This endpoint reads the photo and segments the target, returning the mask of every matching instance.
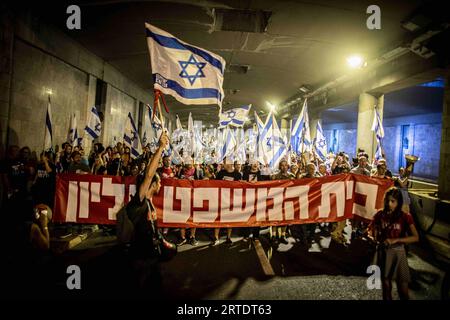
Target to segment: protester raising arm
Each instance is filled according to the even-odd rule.
[[[148,190],[151,184],[151,182],[155,174],[160,160],[162,155],[162,153],[169,142],[166,132],[163,132],[160,138],[159,142],[159,146],[155,153],[151,159],[150,164],[147,166],[144,179],[139,189],[139,199],[142,203]]]

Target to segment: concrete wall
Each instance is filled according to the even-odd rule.
[[[149,91],[138,86],[112,66],[86,49],[62,32],[44,23],[30,13],[24,13],[19,16],[13,16],[10,12],[2,16],[1,42],[2,46],[0,53],[1,62],[0,79],[0,134],[2,151],[6,145],[17,144],[21,146],[27,145],[33,150],[40,151],[43,144],[47,103],[47,92],[49,88],[53,93],[51,97],[54,129],[54,145],[59,145],[66,140],[71,112],[77,115],[78,131],[82,133],[87,121],[88,112],[95,102],[97,78],[107,83],[106,100],[101,108],[104,112],[105,119],[103,124],[104,132],[101,141],[107,144],[112,142],[114,136],[121,141],[128,112],[131,112],[137,126],[139,121],[138,116],[139,102],[153,104],[153,98]],[[169,115],[168,119],[174,121],[173,115]]]
[[[47,54],[17,39],[14,45],[14,57],[13,61],[14,75],[12,79],[12,87],[11,106],[9,120],[9,144],[16,144],[20,146],[28,146],[33,150],[41,150],[43,146],[47,100],[46,89],[51,89],[53,93],[51,97],[52,107],[52,116],[54,135],[53,143],[60,144],[65,141],[70,124],[70,114],[75,114],[77,119],[79,135],[86,124],[88,88],[88,75],[84,72],[74,68]]]
[[[417,162],[414,167],[414,176],[420,176],[436,180],[439,175],[439,162],[440,152],[441,130],[441,123],[437,124],[418,124],[414,126],[413,154],[420,157],[420,161]]]

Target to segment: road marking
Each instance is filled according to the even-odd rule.
[[[269,261],[259,240],[255,240],[254,243],[255,249],[261,265],[264,272],[266,276],[275,276],[274,270],[273,269]]]

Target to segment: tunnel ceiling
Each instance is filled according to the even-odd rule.
[[[375,3],[381,7],[382,29],[370,31],[366,26],[366,9],[374,1],[232,1],[198,1],[181,0],[177,1],[80,1],[82,29],[78,31],[70,31],[65,28],[66,18],[65,10],[67,6],[54,4],[41,12],[43,17],[59,27],[85,47],[111,64],[151,94],[153,88],[149,58],[143,22],[149,22],[186,42],[217,53],[225,59],[227,66],[224,83],[225,94],[224,109],[251,103],[256,110],[266,110],[265,100],[278,105],[298,92],[300,86],[306,84],[315,88],[347,72],[346,57],[354,53],[363,54],[370,59],[378,56],[402,42],[409,32],[401,27],[401,21],[420,5],[420,1],[402,0],[382,0]],[[179,114],[182,121],[186,121],[191,110],[195,115],[194,119],[216,124],[218,106],[185,106],[168,97],[170,111]],[[254,10],[255,15],[243,20],[238,9]],[[222,14],[221,19],[213,19],[213,9]],[[240,30],[244,31],[220,31],[220,29]]]

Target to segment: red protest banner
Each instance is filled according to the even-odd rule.
[[[270,181],[253,183],[205,180],[199,181],[163,179],[160,193],[153,198],[153,202],[157,209],[158,225],[162,227],[239,227],[296,224],[316,222],[332,222],[350,218],[356,215],[370,220],[376,212],[383,207],[384,192],[393,185],[391,180],[373,178],[352,174],[342,174],[334,176],[309,179]],[[135,191],[134,178],[105,176],[61,174],[57,178],[57,191],[55,197],[54,221],[62,222],[114,224],[116,214],[121,207],[130,200]]]

